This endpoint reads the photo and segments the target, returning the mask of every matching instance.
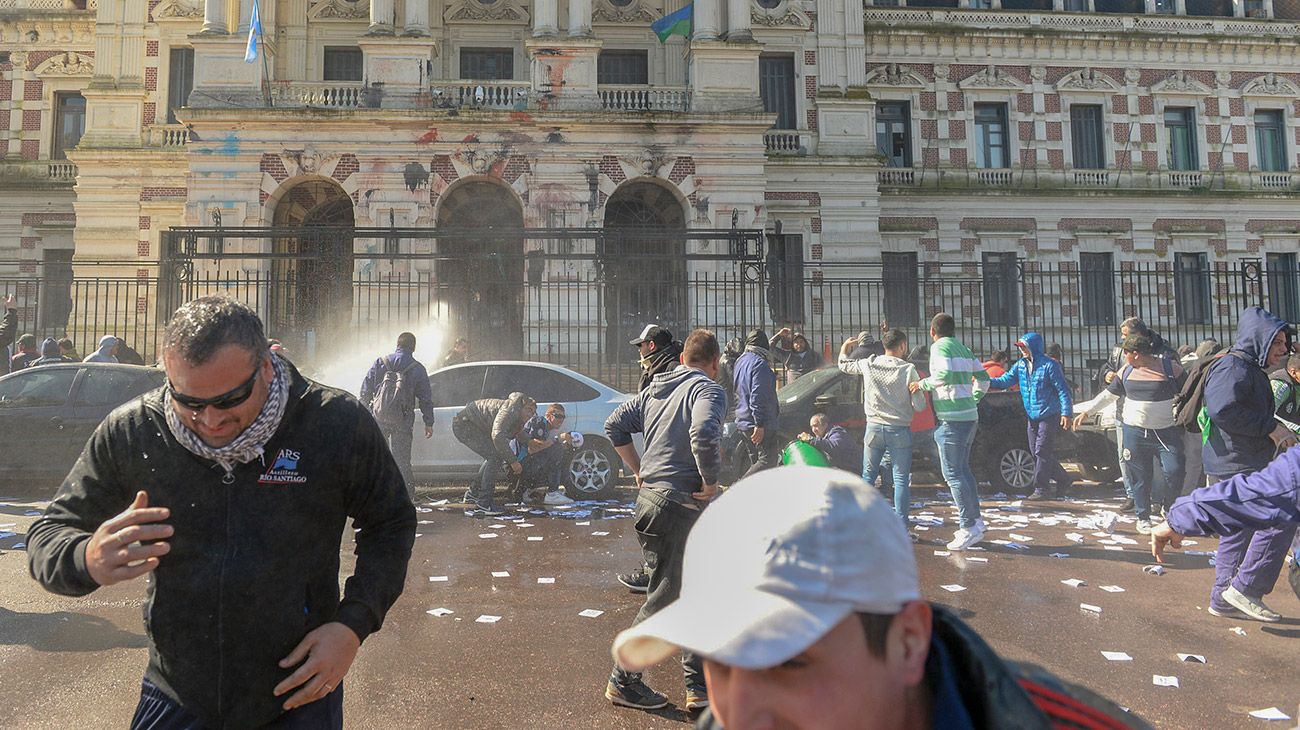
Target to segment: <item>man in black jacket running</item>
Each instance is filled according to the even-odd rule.
[[[349,394],[305,380],[290,363],[270,353],[260,320],[251,309],[230,299],[209,296],[181,306],[168,325],[162,350],[168,384],[117,408],[95,431],[49,508],[28,532],[29,566],[33,577],[52,592],[75,597],[149,573],[144,614],[151,650],[133,728],[259,727],[273,722],[279,727],[342,728],[342,683],[364,639],[381,627],[386,613],[402,591],[414,537],[415,515],[397,467],[373,418]],[[355,528],[356,568],[339,596],[340,542],[350,517]]]

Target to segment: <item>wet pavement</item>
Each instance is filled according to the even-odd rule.
[[[1195,537],[1198,554],[1174,554],[1163,577],[1142,572],[1153,561],[1131,521],[1119,521],[1110,535],[1094,524],[1099,513],[1119,505],[1109,488],[1078,487],[1078,500],[1038,503],[985,500],[985,516],[993,528],[983,551],[941,555],[955,525],[944,491],[917,488],[918,518],[935,520],[916,547],[924,596],[957,609],[1003,657],[1036,663],[1109,697],[1161,728],[1293,727],[1294,722],[1267,723],[1246,713],[1275,706],[1294,718],[1300,697],[1295,677],[1300,658],[1300,603],[1282,579],[1268,603],[1289,619],[1275,626],[1216,618],[1205,613],[1214,540]],[[673,708],[653,714],[614,708],[602,697],[612,639],[634,617],[641,600],[612,580],[638,563],[628,504],[536,514],[521,513],[508,520],[466,518],[458,509],[428,503],[449,491],[421,492],[418,536],[404,594],[389,614],[384,628],[367,640],[345,683],[345,714],[347,727],[430,728],[685,728],[686,714]],[[0,532],[18,532],[0,543],[0,726],[25,728],[124,727],[133,711],[147,654],[140,616],[143,582],[110,587],[81,600],[48,595],[27,577],[25,554],[15,546],[43,503],[0,497]],[[647,681],[679,704],[685,700],[679,666],[671,663],[648,672]],[[1153,686],[1153,675],[1178,677],[1178,688]],[[1205,665],[1180,661],[1178,653],[1204,655]],[[1101,652],[1126,652],[1131,661],[1108,661]],[[500,616],[495,623],[479,623],[480,616]],[[442,608],[454,613],[437,617],[427,612]]]

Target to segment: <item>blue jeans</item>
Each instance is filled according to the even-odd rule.
[[[1162,429],[1146,429],[1126,424],[1122,426],[1124,449],[1121,463],[1125,465],[1138,519],[1150,520],[1153,499],[1166,507],[1171,506],[1179,494],[1184,477],[1183,430],[1177,427]],[[1153,495],[1153,459],[1158,457],[1167,494]]]
[[[978,483],[970,465],[970,456],[978,425],[977,421],[941,421],[933,434],[938,450],[942,474],[949,487],[958,509],[960,529],[968,529],[980,519],[980,509],[978,493]]]
[[[882,461],[887,456],[892,467],[895,511],[906,522],[910,501],[910,478],[912,458],[912,434],[909,426],[893,426],[868,422],[864,439],[864,456],[862,476],[867,483],[874,485],[882,467]]]

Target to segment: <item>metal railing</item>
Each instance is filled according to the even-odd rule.
[[[622,111],[654,111],[683,112],[688,110],[690,94],[686,87],[661,87],[630,85],[602,85],[597,87],[602,109]]]
[[[167,268],[141,276],[72,277],[69,271],[0,276],[0,294],[19,295],[20,332],[71,337],[84,353],[105,333],[120,335],[151,360],[156,355],[160,323],[182,301],[209,294],[232,296],[252,305],[267,322],[269,336],[281,339],[307,363],[327,360],[323,342],[352,353],[388,345],[400,330],[470,337],[477,357],[537,360],[562,364],[630,389],[636,377],[635,353],[625,343],[648,322],[661,323],[681,339],[693,327],[709,327],[726,341],[757,325],[771,331],[788,324],[804,332],[817,350],[835,352],[842,341],[862,330],[875,331],[883,320],[906,331],[914,349],[929,342],[926,329],[933,314],[944,310],[956,316],[959,337],[981,357],[1010,347],[1026,331],[1038,331],[1048,343],[1060,344],[1070,378],[1082,386],[1115,345],[1118,325],[1125,317],[1138,316],[1174,346],[1194,346],[1207,337],[1231,343],[1242,308],[1260,304],[1293,323],[1300,319],[1300,271],[1266,266],[1257,258],[1217,262],[1200,271],[1177,270],[1166,261],[1121,262],[1113,272],[1082,272],[1074,261],[1048,264],[1022,260],[1015,265],[983,267],[979,262],[923,262],[910,269],[883,269],[880,264],[828,264],[818,261],[768,266],[757,260],[654,255],[622,256],[617,266],[595,254],[530,254],[522,257],[401,255],[391,260],[358,258],[329,280],[300,257],[296,266],[277,265],[293,259],[212,259],[203,241],[185,272]]]

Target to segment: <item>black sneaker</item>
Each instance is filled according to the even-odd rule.
[[[641,567],[629,574],[621,574],[617,575],[617,580],[632,592],[644,594],[648,592],[649,582],[649,576]]]
[[[620,706],[646,710],[658,709],[664,707],[668,704],[668,700],[665,696],[654,691],[641,680],[638,679],[625,685],[619,685],[611,680],[607,684],[604,696],[614,704]]]
[[[492,506],[485,506],[471,502],[472,507],[465,510],[465,515],[472,517],[491,517],[500,516],[506,514],[506,510]]]
[[[1130,498],[1126,498],[1119,506],[1119,511],[1124,512],[1131,511],[1135,509],[1135,505],[1134,501]]]

